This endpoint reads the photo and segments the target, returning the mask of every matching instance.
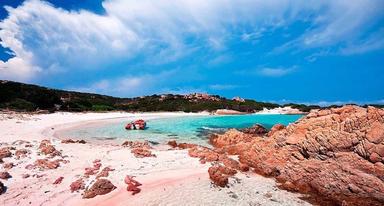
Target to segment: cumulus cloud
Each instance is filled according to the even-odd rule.
[[[38,67],[32,65],[27,61],[26,61],[19,57],[13,57],[8,60],[4,62],[0,60],[0,78],[7,79],[11,79],[19,81],[27,81],[31,78],[30,77],[41,71],[42,70]]]
[[[131,65],[133,61],[138,59],[146,65],[155,65],[169,63],[193,55],[197,51],[216,53],[230,49],[230,42],[235,38],[244,41],[260,41],[266,28],[273,28],[289,26],[293,22],[298,20],[307,23],[311,26],[300,36],[285,44],[282,48],[300,47],[305,48],[322,47],[344,42],[348,43],[349,48],[353,48],[354,42],[364,37],[363,33],[371,27],[370,22],[383,12],[383,3],[379,0],[366,1],[362,0],[347,1],[339,0],[328,1],[286,0],[240,0],[236,1],[228,0],[153,0],[105,0],[102,4],[105,11],[102,15],[85,10],[71,11],[65,10],[41,0],[27,0],[18,8],[5,7],[10,15],[0,23],[0,37],[2,46],[10,49],[16,56],[5,62],[1,62],[0,78],[19,79],[31,79],[42,76],[55,71],[74,73],[79,70],[103,70],[113,68],[117,63],[126,74],[136,72]],[[369,41],[361,40],[367,51],[378,48],[371,45]],[[269,69],[264,72],[268,74],[288,73],[284,70],[273,70]]]

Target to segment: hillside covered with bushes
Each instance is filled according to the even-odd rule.
[[[273,103],[260,102],[246,99],[228,99],[215,95],[198,94],[182,95],[165,94],[131,98],[119,98],[110,96],[95,94],[60,90],[47,88],[34,85],[8,81],[0,81],[0,109],[5,109],[19,111],[25,111],[48,110],[52,112],[57,111],[70,111],[74,112],[91,111],[112,111],[116,110],[137,112],[138,111],[146,112],[153,111],[183,111],[188,112],[211,111],[219,109],[230,109],[245,112],[252,112],[259,111],[265,108],[270,109],[286,105],[281,105]],[[289,104],[288,106],[307,112],[311,109],[321,107],[313,105],[310,106],[301,104]]]

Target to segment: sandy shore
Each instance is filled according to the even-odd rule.
[[[200,114],[170,113],[154,113],[136,114],[114,112],[110,113],[60,113],[36,115],[12,115],[0,114],[0,137],[1,147],[8,146],[19,148],[25,148],[23,143],[14,141],[19,140],[29,141],[32,147],[27,148],[31,153],[26,157],[18,159],[14,157],[3,158],[4,162],[0,167],[2,171],[8,171],[13,177],[7,180],[1,180],[7,188],[6,192],[0,196],[0,205],[182,205],[309,205],[300,199],[300,195],[281,190],[277,188],[274,181],[257,175],[253,173],[240,173],[230,180],[230,188],[219,188],[212,185],[209,179],[207,171],[210,163],[202,164],[196,159],[189,157],[186,150],[171,150],[166,146],[161,146],[151,151],[158,157],[138,158],[134,157],[130,150],[117,144],[64,144],[57,138],[53,136],[57,130],[66,129],[76,126],[96,123],[100,121],[118,121],[139,118],[148,119],[188,115],[202,115]],[[69,185],[84,174],[84,168],[90,167],[95,159],[100,159],[102,167],[109,166],[114,169],[107,178],[117,187],[113,192],[90,199],[82,199],[81,193],[77,192],[71,193]],[[62,164],[56,169],[49,170],[25,169],[26,165],[31,164],[37,159],[46,157],[38,152],[39,142],[44,139],[50,139],[53,145],[62,153],[64,158],[68,163]],[[134,175],[138,181],[143,184],[141,192],[133,196],[127,192],[124,180],[125,175]],[[10,162],[14,163],[14,168],[4,170],[3,165]],[[54,185],[54,181],[60,176],[64,177],[62,183]],[[90,185],[96,180],[92,176],[87,179],[86,186]],[[30,174],[29,178],[21,178],[26,174]]]

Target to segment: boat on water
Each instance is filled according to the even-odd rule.
[[[138,119],[140,120],[136,120],[127,124],[125,127],[126,130],[144,130],[146,127],[146,122],[142,119]]]

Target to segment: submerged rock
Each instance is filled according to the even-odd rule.
[[[267,133],[268,131],[265,127],[259,124],[256,124],[252,126],[253,127],[242,129],[241,131],[246,134],[259,135],[263,135]]]

